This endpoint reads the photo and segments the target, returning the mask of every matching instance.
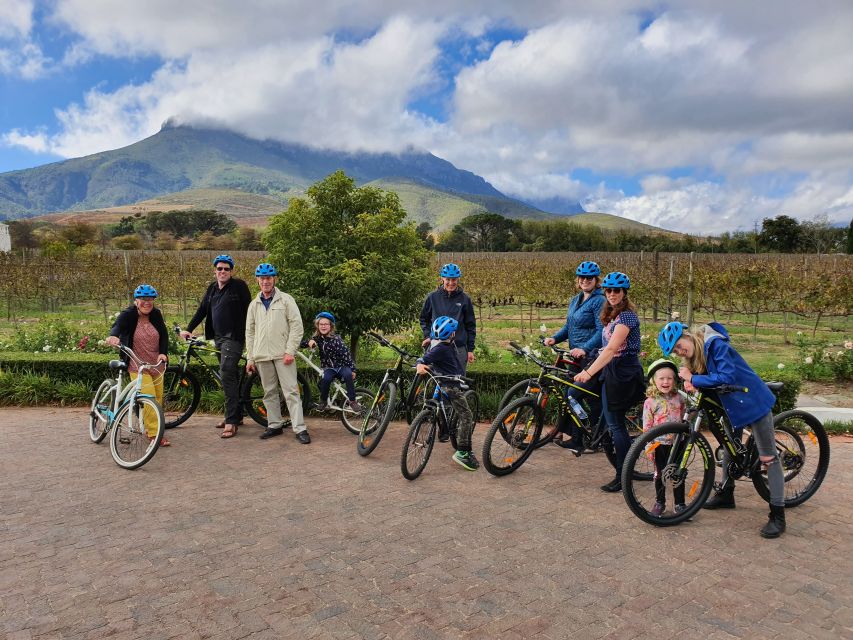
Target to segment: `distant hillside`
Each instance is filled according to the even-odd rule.
[[[603,213],[590,212],[573,215],[567,219],[569,222],[592,225],[605,229],[614,230],[624,230],[644,234],[663,234],[675,236],[684,235],[677,232],[671,231],[611,214]]]
[[[302,193],[309,185],[341,168],[360,184],[386,178],[413,180],[424,186],[465,197],[486,197],[511,209],[519,207],[536,210],[503,195],[482,178],[429,153],[413,151],[397,154],[348,153],[314,149],[299,145],[255,140],[230,131],[165,126],[159,133],[123,148],[25,170],[0,173],[0,213],[12,216],[29,215],[72,210],[91,210],[127,205],[190,189],[226,188],[244,191],[284,202],[295,193]]]

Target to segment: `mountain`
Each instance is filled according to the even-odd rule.
[[[545,213],[504,195],[482,178],[431,154],[412,150],[398,154],[350,153],[315,149],[300,145],[252,139],[231,131],[166,125],[157,134],[126,147],[29,169],[0,174],[0,212],[12,217],[63,211],[84,211],[128,205],[166,196],[173,197],[188,190],[236,190],[258,195],[285,206],[290,197],[302,194],[309,185],[341,168],[360,184],[381,180],[407,185],[410,191],[427,190],[416,196],[420,202],[424,193],[439,192],[427,199],[461,200],[470,203],[461,208],[486,209],[512,217],[548,217]]]
[[[586,211],[578,201],[557,196],[547,198],[521,198],[523,202],[544,212],[562,215],[570,215],[581,214]]]

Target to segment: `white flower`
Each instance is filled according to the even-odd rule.
[[[532,353],[536,358],[541,357],[541,353],[537,350],[533,350]]]
[[[839,351],[835,354],[838,356],[842,356],[844,355],[844,351]]]
[[[777,368],[777,369],[781,370],[785,368],[785,365],[782,363],[778,363]]]
[[[57,349],[57,353],[59,353],[63,350],[60,348],[59,348]]]
[[[524,353],[529,355],[531,352],[530,346],[529,345],[525,345],[522,350]]]
[[[680,313],[676,311],[673,311],[671,315],[672,320],[676,320],[680,318]]]
[[[540,330],[540,332],[545,333],[547,330],[546,324],[542,323],[539,328]]]
[[[845,341],[844,344],[844,348],[849,350],[852,349],[853,349],[853,341]]]
[[[45,352],[49,352],[51,350],[51,346],[46,344],[43,348],[42,350]]]
[[[813,364],[813,357],[809,356],[805,358],[804,359],[804,363],[809,365]]]
[[[801,331],[797,331],[796,334],[798,336],[802,336],[803,334],[803,332]]]

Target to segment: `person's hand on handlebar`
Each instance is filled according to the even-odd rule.
[[[116,336],[109,336],[105,339],[105,343],[110,346],[117,347],[120,345],[120,341],[118,337]]]
[[[546,346],[552,346],[557,343],[556,342],[553,337],[548,337],[543,340],[543,344]]]
[[[578,348],[574,348],[569,351],[569,354],[573,357],[578,359],[582,359],[586,357],[586,353],[584,349]]]
[[[416,366],[416,370],[418,375],[424,375],[430,370],[429,366],[422,363],[418,363]]]
[[[425,338],[422,342],[421,346],[424,348],[425,348],[431,343],[431,339],[429,338]]]
[[[181,330],[179,334],[180,338],[184,340],[187,340],[193,337],[191,332],[185,330]]]
[[[679,370],[679,377],[687,383],[691,383],[693,375],[689,368],[685,366],[681,366]]]

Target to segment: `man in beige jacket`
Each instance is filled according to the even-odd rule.
[[[255,273],[260,289],[260,294],[251,301],[247,313],[246,328],[247,372],[258,371],[264,388],[264,404],[267,412],[268,426],[259,438],[265,439],[282,434],[283,430],[279,386],[285,399],[293,430],[298,441],[307,445],[311,440],[304,421],[302,405],[297,382],[297,369],[294,357],[303,336],[303,327],[299,309],[293,297],[276,288],[277,269],[269,263],[261,263]]]

